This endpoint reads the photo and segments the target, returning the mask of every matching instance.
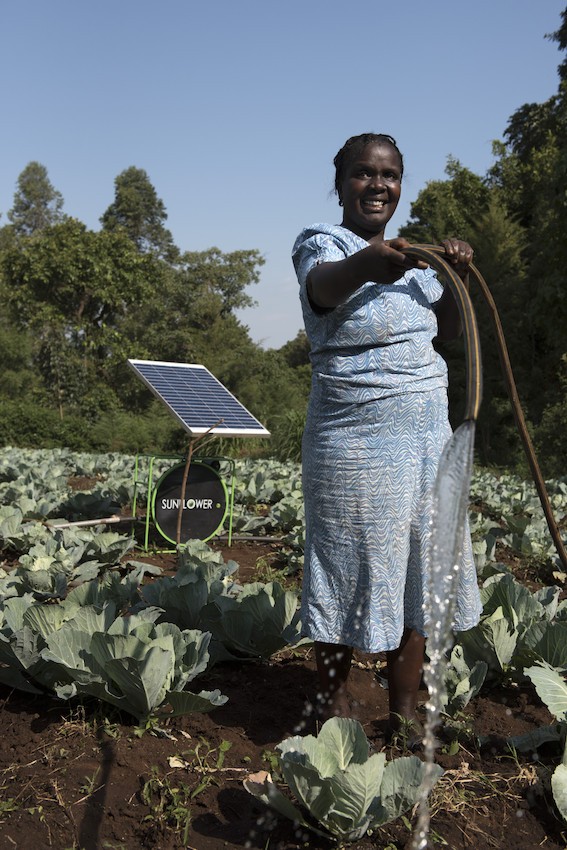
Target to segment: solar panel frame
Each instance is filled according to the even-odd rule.
[[[225,437],[267,437],[271,434],[214,375],[203,364],[189,364],[166,361],[156,361],[133,359],[128,359],[128,364],[151,391],[168,409],[185,430],[193,437],[209,433]]]

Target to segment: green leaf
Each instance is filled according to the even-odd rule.
[[[146,602],[164,609],[165,613],[164,618],[176,624],[181,628],[196,628],[198,624],[201,610],[208,601],[208,585],[203,579],[197,579],[193,582],[181,584],[167,579],[162,579],[142,587],[142,595]]]
[[[108,677],[128,699],[128,710],[140,719],[146,716],[163,701],[172,681],[175,657],[171,638],[155,640],[150,644],[140,641],[133,635],[126,636],[95,633],[92,639],[91,650],[95,659],[105,670]]]
[[[459,641],[463,649],[464,658],[468,666],[472,669],[477,660],[484,661],[488,666],[489,671],[500,676],[506,669],[513,658],[519,635],[513,624],[503,618],[502,608],[498,608],[477,626],[467,631],[459,633]]]
[[[554,798],[557,807],[563,819],[567,822],[567,766],[564,761],[557,766],[551,778],[551,785]]]
[[[291,749],[286,752],[282,752],[281,767],[283,775],[290,789],[297,799],[301,801],[315,819],[324,821],[335,800],[331,787],[329,779],[323,778],[319,772],[309,761],[305,754]],[[279,745],[276,749],[280,749]]]
[[[371,819],[369,814],[369,810],[372,803],[379,794],[386,760],[383,753],[371,755],[364,763],[351,763],[345,771],[336,773],[331,779],[331,787],[335,796],[335,804],[330,817],[331,821],[336,815],[349,819],[353,829],[368,828]]]
[[[543,744],[560,741],[562,736],[562,728],[560,724],[549,726],[544,726],[523,734],[507,738],[507,743],[516,750],[523,753],[535,753]]]
[[[22,670],[12,666],[5,666],[0,663],[0,682],[6,686],[34,694],[41,694],[46,692],[33,684],[33,679],[27,678]],[[0,654],[0,661],[4,660]]]
[[[166,716],[177,716],[189,714],[195,712],[203,713],[211,711],[214,708],[224,705],[229,698],[221,693],[217,688],[213,691],[202,691],[196,694],[185,691],[169,691],[165,699],[169,703],[173,710],[166,713]]]
[[[296,594],[289,591],[284,591],[278,583],[261,584],[256,583],[245,587],[238,597],[218,596],[203,608],[199,622],[199,627],[212,633],[214,639],[220,641],[228,652],[237,656],[267,658],[275,652],[287,645],[291,634],[294,640],[299,638],[297,599]]]
[[[26,594],[21,597],[12,597],[3,601],[1,613],[3,621],[1,628],[3,633],[14,633],[20,630],[24,624],[24,616],[33,602],[33,598],[31,594]]]
[[[263,771],[257,774],[252,774],[243,781],[244,788],[251,794],[273,808],[282,815],[288,818],[297,824],[312,831],[321,837],[328,838],[328,832],[323,832],[317,829],[312,825],[306,822],[300,810],[286,797],[281,793],[273,783],[270,775]]]
[[[447,696],[447,704],[442,707],[445,712],[453,717],[457,712],[462,711],[469,702],[480,690],[486,677],[488,666],[484,661],[476,661],[472,669],[469,668],[464,658],[463,647],[457,644],[452,651],[449,663],[446,668],[445,681]]]
[[[425,766],[416,756],[398,758],[386,765],[380,791],[380,801],[384,812],[377,815],[377,824],[393,821],[410,808],[416,803],[423,778]],[[431,765],[430,767],[436,780],[444,773],[439,765]]]
[[[50,635],[59,629],[65,620],[65,610],[59,605],[35,605],[27,609],[23,617],[23,623],[46,639]]]
[[[208,667],[209,655],[208,649],[211,637],[210,633],[197,630],[188,630],[180,631],[178,627],[169,623],[160,623],[155,628],[156,637],[167,636],[173,641],[175,660],[174,674],[172,679],[171,690],[181,691],[187,683],[196,677]]]
[[[530,647],[535,654],[543,661],[547,663],[552,667],[563,671],[567,670],[567,622],[560,621],[552,623],[546,623],[546,628],[542,630],[541,638],[535,641],[530,641]]]
[[[60,674],[56,680],[58,684],[73,682],[78,686],[97,681],[104,682],[106,678],[104,667],[96,662],[91,650],[92,635],[88,632],[76,629],[73,624],[65,624],[60,630],[47,637],[47,648],[41,651],[41,655],[44,660],[50,662]],[[58,675],[55,671],[54,678]]]
[[[332,774],[339,770],[345,770],[352,762],[360,764],[367,762],[369,754],[369,748],[368,741],[362,727],[358,722],[351,719],[334,717],[324,723],[317,738],[317,750],[325,754],[326,759],[332,758],[334,763],[332,769]],[[325,775],[331,775],[330,771]]]
[[[525,670],[525,674],[531,679],[541,700],[545,703],[551,713],[559,720],[563,721],[567,720],[567,684],[562,676],[554,669],[547,664],[543,663],[529,668]]]
[[[545,610],[542,604],[529,590],[526,586],[515,580],[513,576],[509,574],[494,576],[485,582],[481,591],[481,599],[483,603],[483,616],[491,616],[500,606],[504,618],[510,623],[521,623],[527,627],[530,623],[538,620],[545,616]]]

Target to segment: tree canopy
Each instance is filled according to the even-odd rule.
[[[121,228],[141,252],[155,252],[160,257],[170,261],[176,258],[178,250],[174,244],[172,234],[165,226],[167,215],[165,206],[151,183],[145,170],[131,166],[119,174],[115,180],[115,199],[100,218],[103,229],[111,232]]]
[[[12,223],[17,234],[30,235],[62,220],[63,197],[53,186],[48,176],[47,169],[40,163],[32,161],[25,168],[18,177],[16,192],[14,196],[13,206],[8,213],[8,218]]]

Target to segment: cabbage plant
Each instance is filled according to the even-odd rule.
[[[443,703],[442,708],[444,714],[453,717],[463,710],[468,704],[479,692],[484,682],[488,667],[485,661],[477,660],[471,668],[464,659],[463,648],[457,644],[452,650],[449,661],[445,670],[445,692],[440,694]]]
[[[243,783],[247,791],[295,822],[338,843],[357,841],[369,831],[397,818],[416,803],[425,768],[424,764],[415,756],[398,758],[387,763],[384,753],[369,754],[369,743],[359,722],[344,718],[331,718],[322,727],[318,736],[296,736],[285,740],[276,747],[280,754],[280,765],[283,776],[292,794],[307,812],[307,816],[277,788],[266,772],[252,775]],[[439,766],[433,765],[435,782],[443,772]]]
[[[181,629],[170,623],[155,623],[160,613],[159,609],[149,608],[136,615],[117,617],[115,603],[109,600],[102,605],[77,605],[76,598],[57,605],[34,604],[29,595],[6,599],[0,608],[0,681],[10,686],[36,693],[48,691],[65,700],[80,695],[89,696],[108,702],[142,720],[168,704],[173,715],[197,711],[209,711],[227,700],[219,691],[191,693],[185,687],[208,666],[210,633]]]
[[[300,626],[297,594],[293,592],[284,590],[278,582],[246,584],[235,597],[219,595],[202,609],[199,620],[199,628],[211,632],[214,639],[211,643],[212,661],[268,658],[281,649],[300,640]]]
[[[478,660],[487,664],[486,681],[492,683],[511,677],[521,678],[523,668],[538,658],[555,662],[561,656],[567,666],[567,653],[565,641],[559,640],[559,632],[567,632],[563,626],[558,628],[553,621],[558,610],[559,587],[546,587],[533,593],[509,574],[492,575],[481,588],[481,600],[483,604],[482,618],[478,626],[458,634],[458,642],[462,649],[463,660],[471,670]]]
[[[182,628],[198,629],[212,634],[210,649],[212,664],[221,661],[266,658],[288,645],[297,643],[301,639],[297,595],[291,591],[285,591],[279,583],[248,583],[242,587],[229,578],[238,566],[233,560],[225,563],[220,553],[215,553],[205,544],[192,542],[180,556],[178,570],[174,576],[163,578],[141,588],[142,604],[161,608],[160,620],[173,623]]]
[[[567,683],[562,675],[548,664],[542,662],[526,670],[526,674],[532,681],[540,698],[546,705],[550,712],[557,720],[559,724],[559,735],[563,750],[561,763],[556,767],[551,777],[551,787],[556,805],[563,819],[567,821],[567,746],[566,742],[567,734]],[[548,736],[545,740],[552,740]],[[544,736],[546,731],[544,726]]]

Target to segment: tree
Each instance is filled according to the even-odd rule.
[[[562,22],[560,28],[555,32],[546,36],[551,40],[557,42],[560,50],[565,51],[567,50],[567,7],[561,13]],[[558,71],[561,83],[567,82],[567,58],[565,58],[558,67]]]
[[[489,175],[490,184],[498,189],[509,211],[525,228],[525,246],[523,258],[527,276],[524,292],[524,309],[529,319],[530,332],[526,345],[531,357],[532,367],[529,395],[529,406],[532,419],[537,425],[546,407],[562,399],[564,392],[561,380],[561,362],[566,349],[565,340],[567,329],[567,285],[565,274],[567,263],[567,247],[565,236],[567,227],[567,59],[559,66],[560,82],[557,94],[541,104],[524,104],[511,116],[504,134],[505,141],[495,148],[498,158]],[[559,30],[549,37],[557,42],[561,51],[567,48],[567,8],[562,14],[562,24]]]
[[[167,215],[164,203],[158,196],[145,170],[131,166],[115,178],[115,199],[100,219],[104,230],[111,232],[121,228],[134,243],[141,252],[153,252],[159,257],[173,262],[178,254],[178,250],[174,244],[172,234],[165,226]]]
[[[38,162],[31,161],[18,177],[17,186],[12,209],[8,213],[8,217],[18,235],[31,235],[63,220],[64,216],[62,212],[63,202],[63,197],[53,186],[48,177],[47,169]]]
[[[528,399],[533,372],[533,331],[531,313],[525,310],[527,283],[527,272],[524,259],[527,232],[508,211],[499,193],[492,191],[486,211],[475,223],[471,233],[471,240],[475,250],[474,261],[488,283],[500,316],[515,377],[521,399]],[[512,463],[520,449],[510,404],[505,387],[495,333],[486,303],[480,293],[471,285],[470,295],[476,312],[482,348],[483,378],[483,401],[479,417],[477,445],[484,463],[497,458]]]
[[[243,250],[223,253],[216,246],[202,252],[185,252],[180,259],[181,274],[194,300],[202,296],[205,292],[217,294],[220,299],[220,308],[223,316],[236,310],[254,306],[256,301],[245,291],[246,287],[259,281],[259,268],[265,263],[264,259],[257,250]]]
[[[142,255],[122,232],[111,233],[90,231],[79,221],[69,218],[31,237],[22,238],[3,252],[2,261],[5,299],[18,325],[33,334],[35,362],[61,413],[65,405],[85,410],[90,406],[89,415],[95,415],[97,408],[114,403],[111,387],[113,371],[129,354],[128,341],[117,331],[121,319],[151,296],[154,286],[159,287],[161,268],[159,261],[148,255]]]
[[[224,255],[217,247],[204,252],[189,252],[181,257],[176,267],[160,261],[160,275],[148,298],[122,316],[117,324],[117,330],[121,338],[127,341],[130,357],[204,364],[237,395],[246,382],[244,375],[254,374],[254,366],[260,349],[251,340],[246,326],[235,317],[233,310],[251,304],[252,300],[244,290],[258,279],[258,267],[263,261],[258,251],[236,251]],[[151,399],[138,381],[134,381],[129,369],[118,368],[115,375],[121,398],[128,402],[129,409],[145,411]]]
[[[450,158],[447,167],[448,180],[428,183],[411,208],[412,219],[400,233],[414,241],[437,244],[445,237],[454,235],[471,243],[475,250],[475,262],[489,284],[499,309],[505,330],[510,330],[511,357],[516,373],[523,377],[530,374],[527,364],[531,363],[531,320],[524,310],[527,279],[524,263],[525,230],[508,210],[499,188],[462,166],[457,160]],[[490,318],[481,294],[471,286],[470,294],[477,317],[482,348],[484,394],[478,424],[477,448],[483,462],[501,461],[513,464],[519,448],[515,435],[511,410],[501,372],[500,362]],[[460,424],[464,403],[465,381],[465,362],[461,340],[450,343],[440,343],[436,346],[447,362],[450,376],[449,393],[451,416],[454,424]]]
[[[153,287],[152,296],[135,310],[129,312],[121,322],[121,333],[127,337],[137,352],[136,356],[192,362],[202,349],[201,341],[211,326],[234,318],[233,311],[254,304],[244,289],[259,279],[258,267],[264,261],[257,251],[236,251],[224,255],[217,247],[204,252],[189,252],[183,255],[175,267],[162,263],[158,286]],[[248,335],[245,327],[238,323],[242,333]]]
[[[288,365],[294,368],[306,366],[310,367],[310,344],[304,329],[300,329],[294,339],[287,342],[279,349],[280,354],[282,355]]]
[[[8,316],[0,316],[0,360],[2,367],[0,374],[0,396],[4,399],[19,399],[38,392],[40,383],[32,362],[33,336],[22,329],[15,326]]]
[[[470,241],[470,236],[474,223],[486,209],[490,192],[485,180],[460,164],[458,160],[449,156],[446,169],[449,180],[429,182],[411,206],[409,223],[400,229],[400,234],[415,243],[438,243],[445,238],[454,237]]]

